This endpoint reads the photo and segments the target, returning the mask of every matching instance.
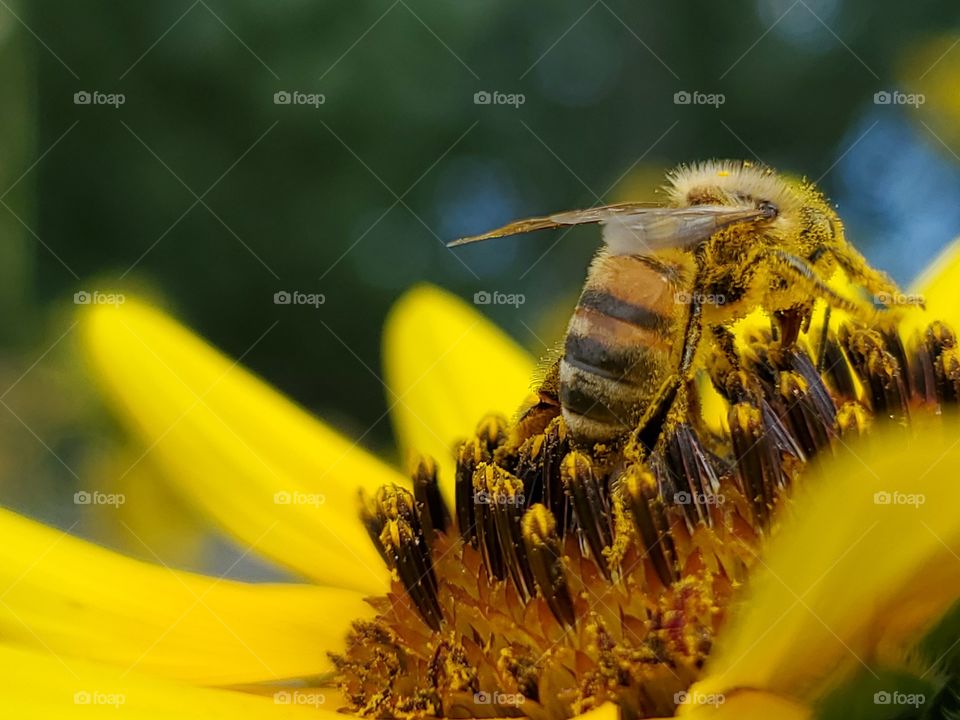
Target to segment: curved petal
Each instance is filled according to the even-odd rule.
[[[925,322],[935,319],[941,319],[951,324],[955,329],[960,327],[960,238],[952,242],[930,265],[912,286],[913,291],[924,299],[926,308]]]
[[[411,451],[432,456],[439,464],[441,482],[447,502],[453,503],[453,449],[457,441],[471,435],[480,419],[491,411],[512,417],[530,391],[536,365],[533,358],[475,309],[450,293],[429,285],[421,285],[407,292],[394,306],[386,322],[383,351],[389,404],[397,438],[405,458]]]
[[[351,621],[372,615],[361,594],[352,591],[308,586],[241,583],[196,575],[133,560],[0,508],[0,636],[3,640],[64,656],[85,658],[197,683],[222,685],[315,676],[333,669],[326,653],[341,650]]]
[[[311,416],[164,314],[144,304],[129,300],[119,307],[89,306],[83,317],[83,338],[97,379],[123,421],[133,429],[184,497],[248,547],[318,582],[373,593],[384,592],[389,576],[357,517],[357,488],[373,489],[385,483],[405,481],[398,473]]]
[[[273,720],[290,719],[342,720],[344,716],[325,706],[325,697],[320,693],[298,693],[288,690],[279,690],[267,698],[231,691],[196,688],[89,662],[0,645],[0,696],[5,717],[50,720],[72,720],[76,718],[129,718],[133,720],[236,720]]]
[[[879,430],[872,441],[845,451],[806,480],[789,516],[764,550],[737,611],[725,625],[707,667],[707,676],[693,691],[708,695],[749,687],[809,702],[859,669],[893,663],[960,597],[960,515],[956,511],[956,478],[960,470],[960,424],[952,417],[940,425],[918,428],[912,439],[905,430]]]

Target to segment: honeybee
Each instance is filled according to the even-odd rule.
[[[840,219],[812,183],[793,181],[764,166],[745,161],[710,161],[678,168],[667,175],[667,205],[660,207],[628,202],[520,220],[491,231],[451,242],[450,247],[521,233],[591,223],[602,225],[604,244],[591,263],[583,290],[567,329],[563,350],[552,377],[562,415],[575,442],[584,445],[616,441],[629,431],[639,431],[680,400],[693,375],[704,327],[712,331],[707,337],[722,337],[733,323],[759,307],[773,318],[782,345],[790,346],[809,323],[815,299],[865,321],[875,320],[878,308],[866,299],[852,299],[836,293],[826,282],[836,268],[876,298],[899,291],[890,279],[869,265],[861,254],[846,240]]]

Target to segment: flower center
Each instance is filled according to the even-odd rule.
[[[547,403],[528,409],[515,424],[489,416],[457,450],[456,508],[452,518],[440,495],[435,463],[421,459],[413,472],[413,490],[386,486],[366,502],[362,520],[395,579],[388,595],[371,599],[377,618],[353,624],[345,653],[334,657],[340,687],[354,712],[373,717],[500,717],[567,718],[613,700],[628,718],[672,716],[686,689],[698,678],[737,586],[744,582],[783,501],[813,457],[884,419],[906,425],[914,413],[934,414],[960,397],[960,354],[953,331],[937,321],[905,346],[895,329],[844,325],[821,340],[805,336],[786,348],[765,331],[736,346],[717,341],[706,363],[707,376],[729,407],[724,431],[711,430],[702,420],[695,387],[683,388],[691,400],[650,427],[611,446],[576,447],[567,433],[558,407]]]

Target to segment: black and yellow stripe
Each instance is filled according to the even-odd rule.
[[[560,399],[566,423],[576,438],[593,442],[612,439],[633,428],[668,374],[677,370],[687,307],[682,295],[687,273],[681,264],[648,257],[630,256],[601,256],[594,263],[569,325],[560,366]]]

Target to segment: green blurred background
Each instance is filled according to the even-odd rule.
[[[74,293],[82,290],[147,294],[284,391],[352,436],[367,433],[368,447],[389,456],[392,444],[383,387],[367,368],[380,368],[380,328],[390,306],[407,287],[428,280],[470,299],[480,289],[525,295],[524,305],[481,307],[536,355],[557,339],[599,238],[590,228],[573,232],[560,243],[547,234],[450,252],[442,242],[525,215],[627,199],[651,200],[666,168],[680,162],[715,157],[756,158],[792,173],[818,179],[847,222],[850,236],[872,261],[907,284],[960,229],[960,6],[949,0],[773,0],[659,3],[474,0],[465,3],[379,0],[349,2],[182,0],[124,3],[89,0],[3,0],[0,4],[0,312],[2,316],[0,479],[5,503],[67,526],[75,511],[59,490],[116,453],[107,422],[77,365],[70,327]],[[321,308],[275,305],[273,295],[281,290],[325,294]],[[476,92],[523,94],[522,105],[476,104]],[[677,92],[723,94],[720,105],[676,103]],[[277,92],[323,95],[323,104],[277,104]],[[83,93],[123,94],[123,105],[80,103]],[[250,347],[275,320],[269,340]]]

